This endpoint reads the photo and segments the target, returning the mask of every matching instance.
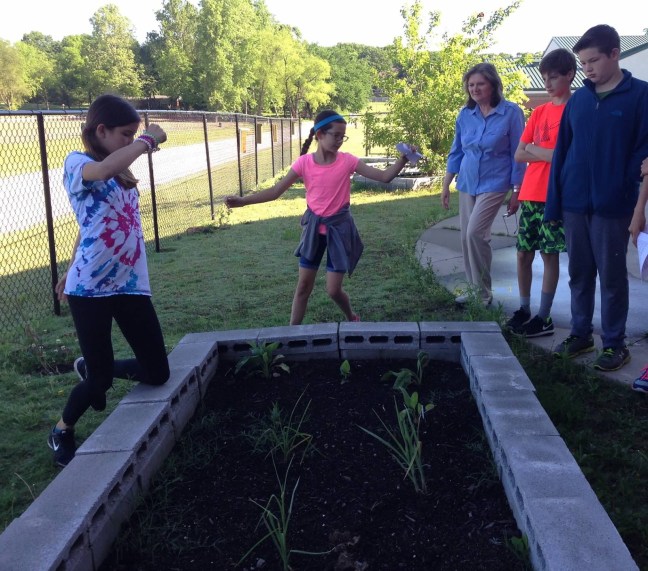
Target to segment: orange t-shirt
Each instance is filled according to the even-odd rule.
[[[557,105],[549,102],[534,108],[521,137],[521,142],[532,143],[542,148],[554,149],[556,145],[559,127],[565,104]],[[547,192],[551,163],[543,161],[529,163],[525,173],[518,200],[542,202],[546,202]]]

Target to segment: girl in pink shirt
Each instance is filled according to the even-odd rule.
[[[362,252],[362,244],[349,210],[350,200],[351,176],[354,172],[377,181],[389,182],[400,172],[407,162],[407,158],[403,155],[394,164],[383,170],[370,167],[351,154],[340,152],[341,145],[347,140],[345,119],[335,111],[325,110],[316,116],[315,123],[302,147],[301,155],[293,164],[286,175],[272,187],[257,193],[241,196],[227,196],[225,202],[231,208],[271,201],[279,197],[299,179],[303,179],[306,190],[307,209],[302,219],[302,237],[295,254],[300,257],[298,282],[293,299],[290,324],[297,325],[302,323],[323,255],[327,251],[327,272],[326,287],[328,295],[340,308],[348,321],[360,321],[359,317],[352,309],[348,294],[342,288],[345,272],[351,274]],[[313,153],[306,154],[314,138],[318,142],[317,150]]]

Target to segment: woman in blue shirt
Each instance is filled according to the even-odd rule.
[[[515,104],[504,99],[502,82],[494,66],[488,63],[480,63],[466,72],[462,78],[468,100],[457,116],[455,136],[447,161],[447,171],[443,179],[442,202],[444,208],[449,209],[450,185],[457,174],[456,186],[459,191],[459,209],[462,250],[467,281],[478,298],[487,306],[492,302],[492,291],[490,270],[492,257],[490,244],[492,223],[509,190],[518,191],[523,179],[526,165],[515,161],[514,156],[524,128],[524,116],[522,110]],[[456,298],[457,303],[462,304],[469,300],[470,291]]]

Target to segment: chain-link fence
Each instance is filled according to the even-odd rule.
[[[80,135],[85,111],[49,112],[0,112],[0,330],[6,331],[24,327],[37,315],[52,312],[59,314],[61,308],[53,290],[59,276],[67,267],[78,228],[62,183],[63,162],[68,153],[81,148]],[[162,250],[167,239],[215,219],[224,196],[250,189],[275,176],[298,157],[302,140],[302,128],[309,129],[311,125],[303,127],[300,120],[261,117],[237,114],[171,111],[141,111],[144,123],[159,123],[169,135],[161,152],[142,156],[133,163],[132,170],[139,181],[141,215],[149,252]]]

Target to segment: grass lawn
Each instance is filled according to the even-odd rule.
[[[168,239],[163,253],[148,256],[154,299],[169,350],[188,332],[287,325],[298,263],[293,254],[299,235],[299,219],[304,208],[303,188],[294,187],[275,203],[251,206],[232,211],[223,227],[206,225],[203,232]],[[539,398],[566,441],[642,569],[648,567],[648,398],[600,379],[572,362],[554,359],[528,344],[511,338],[513,348],[537,388]],[[20,514],[57,473],[45,442],[47,432],[58,418],[76,377],[68,370],[79,349],[66,305],[62,317],[35,318],[26,330],[0,338],[0,413],[4,421],[0,449],[0,521],[3,527]],[[355,309],[365,321],[503,320],[497,309],[456,310],[452,295],[441,287],[431,272],[420,267],[413,254],[415,242],[423,230],[448,215],[439,205],[438,188],[393,192],[363,190],[352,193],[353,213],[367,249],[353,277],[345,282]],[[322,274],[317,281],[305,323],[340,321],[342,315],[327,297]],[[107,413],[88,412],[76,427],[80,440],[88,436],[131,386],[126,381],[116,381],[114,390],[110,391]],[[114,340],[117,356],[129,356],[128,348],[117,331]]]

